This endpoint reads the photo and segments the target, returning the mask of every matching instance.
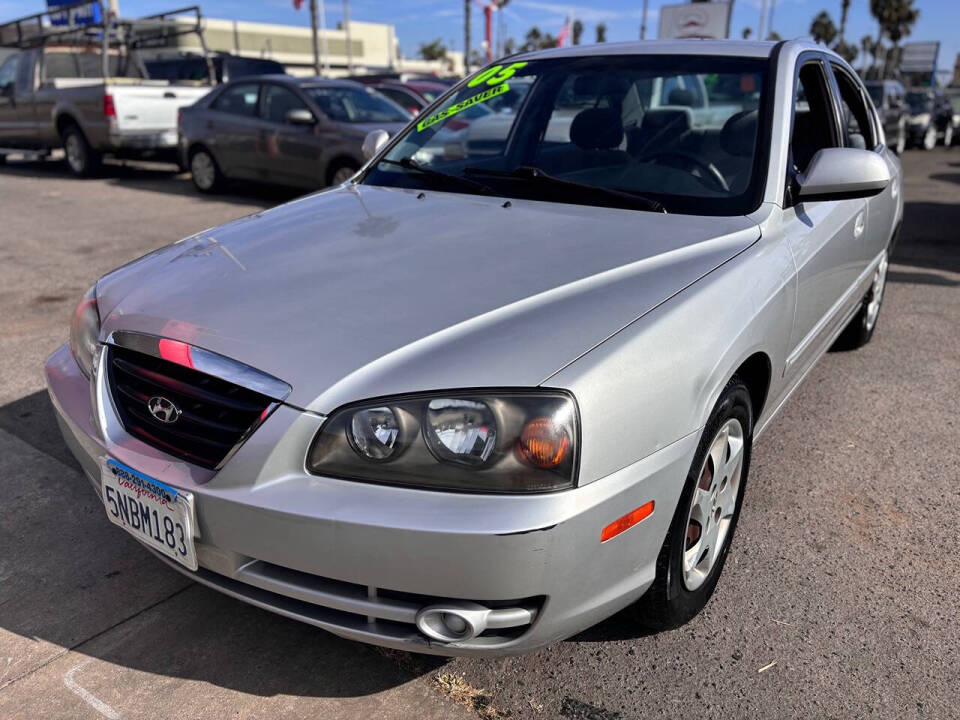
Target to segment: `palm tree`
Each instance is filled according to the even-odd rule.
[[[864,74],[872,64],[872,59],[868,61],[868,56],[873,56],[875,49],[873,39],[870,35],[865,35],[861,38],[860,45],[863,59],[862,66],[862,70]]]
[[[814,19],[810,28],[810,33],[816,42],[821,42],[828,46],[832,44],[837,35],[837,29],[829,15],[826,11],[821,11]]]
[[[575,19],[573,23],[572,28],[572,41],[573,45],[579,45],[580,41],[584,28],[583,23],[579,19]]]
[[[909,35],[919,16],[919,9],[913,7],[914,0],[870,0],[870,12],[878,23],[878,32],[874,55],[875,63],[879,65],[879,71],[881,75],[885,74],[886,56],[882,62],[879,55],[882,48],[882,39],[885,34],[893,44],[893,57],[899,56],[899,43],[902,38]]]
[[[596,27],[596,43],[602,43],[606,41],[606,27],[605,23],[600,22]]]
[[[748,26],[747,26],[742,29],[742,38],[746,40],[747,39],[749,39],[752,33],[752,28]]]
[[[844,40],[848,14],[851,0],[841,0],[841,19],[839,33],[839,41],[841,44]]]

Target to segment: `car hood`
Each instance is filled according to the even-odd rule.
[[[290,383],[289,404],[325,413],[344,403],[380,395],[447,388],[535,386],[660,303],[757,241],[760,229],[746,217],[697,217],[486,197],[366,186],[346,186],[300,199],[203,232],[155,252],[105,276],[97,286],[104,340],[114,330],[132,330],[181,340],[240,361]]]

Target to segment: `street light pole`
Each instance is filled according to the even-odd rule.
[[[465,33],[464,56],[464,63],[466,74],[469,74],[470,70],[470,45],[471,35],[470,26],[471,0],[465,0],[465,8],[464,29]]]
[[[310,0],[310,10],[312,34],[313,56],[313,65],[315,74],[320,75],[321,71],[319,45],[318,30],[318,15],[317,0]]]
[[[348,73],[352,75],[352,51],[351,42],[350,19],[350,15],[349,0],[344,0],[343,6],[344,14],[344,27],[346,34],[346,49]]]

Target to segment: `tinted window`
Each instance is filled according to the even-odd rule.
[[[835,77],[840,94],[840,106],[845,123],[846,141],[847,146],[863,149],[872,148],[877,145],[877,141],[874,137],[870,116],[856,81],[840,67],[832,65]]]
[[[306,104],[293,92],[286,88],[276,85],[268,84],[264,86],[263,117],[270,122],[285,123],[287,113],[292,110],[308,110]]]
[[[423,103],[417,100],[410,94],[404,91],[389,87],[378,87],[377,90],[394,102],[408,110],[419,109],[423,107]]]
[[[218,111],[234,114],[253,117],[257,115],[257,108],[259,85],[254,83],[242,83],[227,87],[215,100],[213,106]]]
[[[185,58],[176,60],[165,60],[146,62],[145,66],[151,79],[163,79],[175,82],[180,81],[190,81],[207,82],[210,77],[207,64],[202,58]]]
[[[81,50],[74,52],[48,52],[44,54],[42,75],[44,80],[49,80],[73,78],[99,78],[103,76],[102,55],[92,50]],[[112,77],[130,77],[137,78],[141,76],[138,66],[131,58],[125,55],[111,54],[108,58],[108,74]]]
[[[350,123],[405,122],[411,117],[408,113],[372,89],[348,87],[312,87],[303,89],[309,96],[331,120]]]
[[[15,80],[19,63],[19,55],[14,55],[6,60],[0,67],[0,88],[13,84]]]
[[[820,64],[815,61],[802,66],[799,73],[795,99],[794,122],[791,143],[791,154],[795,172],[804,172],[817,151],[826,148],[837,146],[834,134],[833,107],[827,87],[826,77]]]
[[[769,60],[691,55],[634,55],[626,56],[558,58],[495,65],[459,87],[458,91],[420,116],[364,180],[372,184],[470,191],[467,183],[452,184],[404,165],[403,160],[410,157],[425,168],[470,179],[480,179],[499,195],[556,202],[642,208],[642,197],[662,202],[669,212],[727,215],[747,213],[756,204],[763,181],[763,156],[769,146],[756,142],[765,121],[763,103]],[[706,91],[712,85],[724,103],[706,106]],[[466,122],[464,118],[478,107],[496,110]],[[513,93],[513,101],[496,108],[494,104]]]

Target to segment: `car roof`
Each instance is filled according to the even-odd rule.
[[[226,84],[257,82],[268,81],[305,88],[312,87],[352,87],[365,88],[362,84],[346,79],[333,79],[316,76],[302,77],[278,73],[274,74],[264,74],[246,75]]]
[[[664,40],[634,41],[573,46],[515,54],[511,59],[535,59],[585,57],[604,55],[643,55],[647,54],[712,55],[764,58],[769,57],[776,43],[770,41],[716,40],[686,39],[682,40]]]

